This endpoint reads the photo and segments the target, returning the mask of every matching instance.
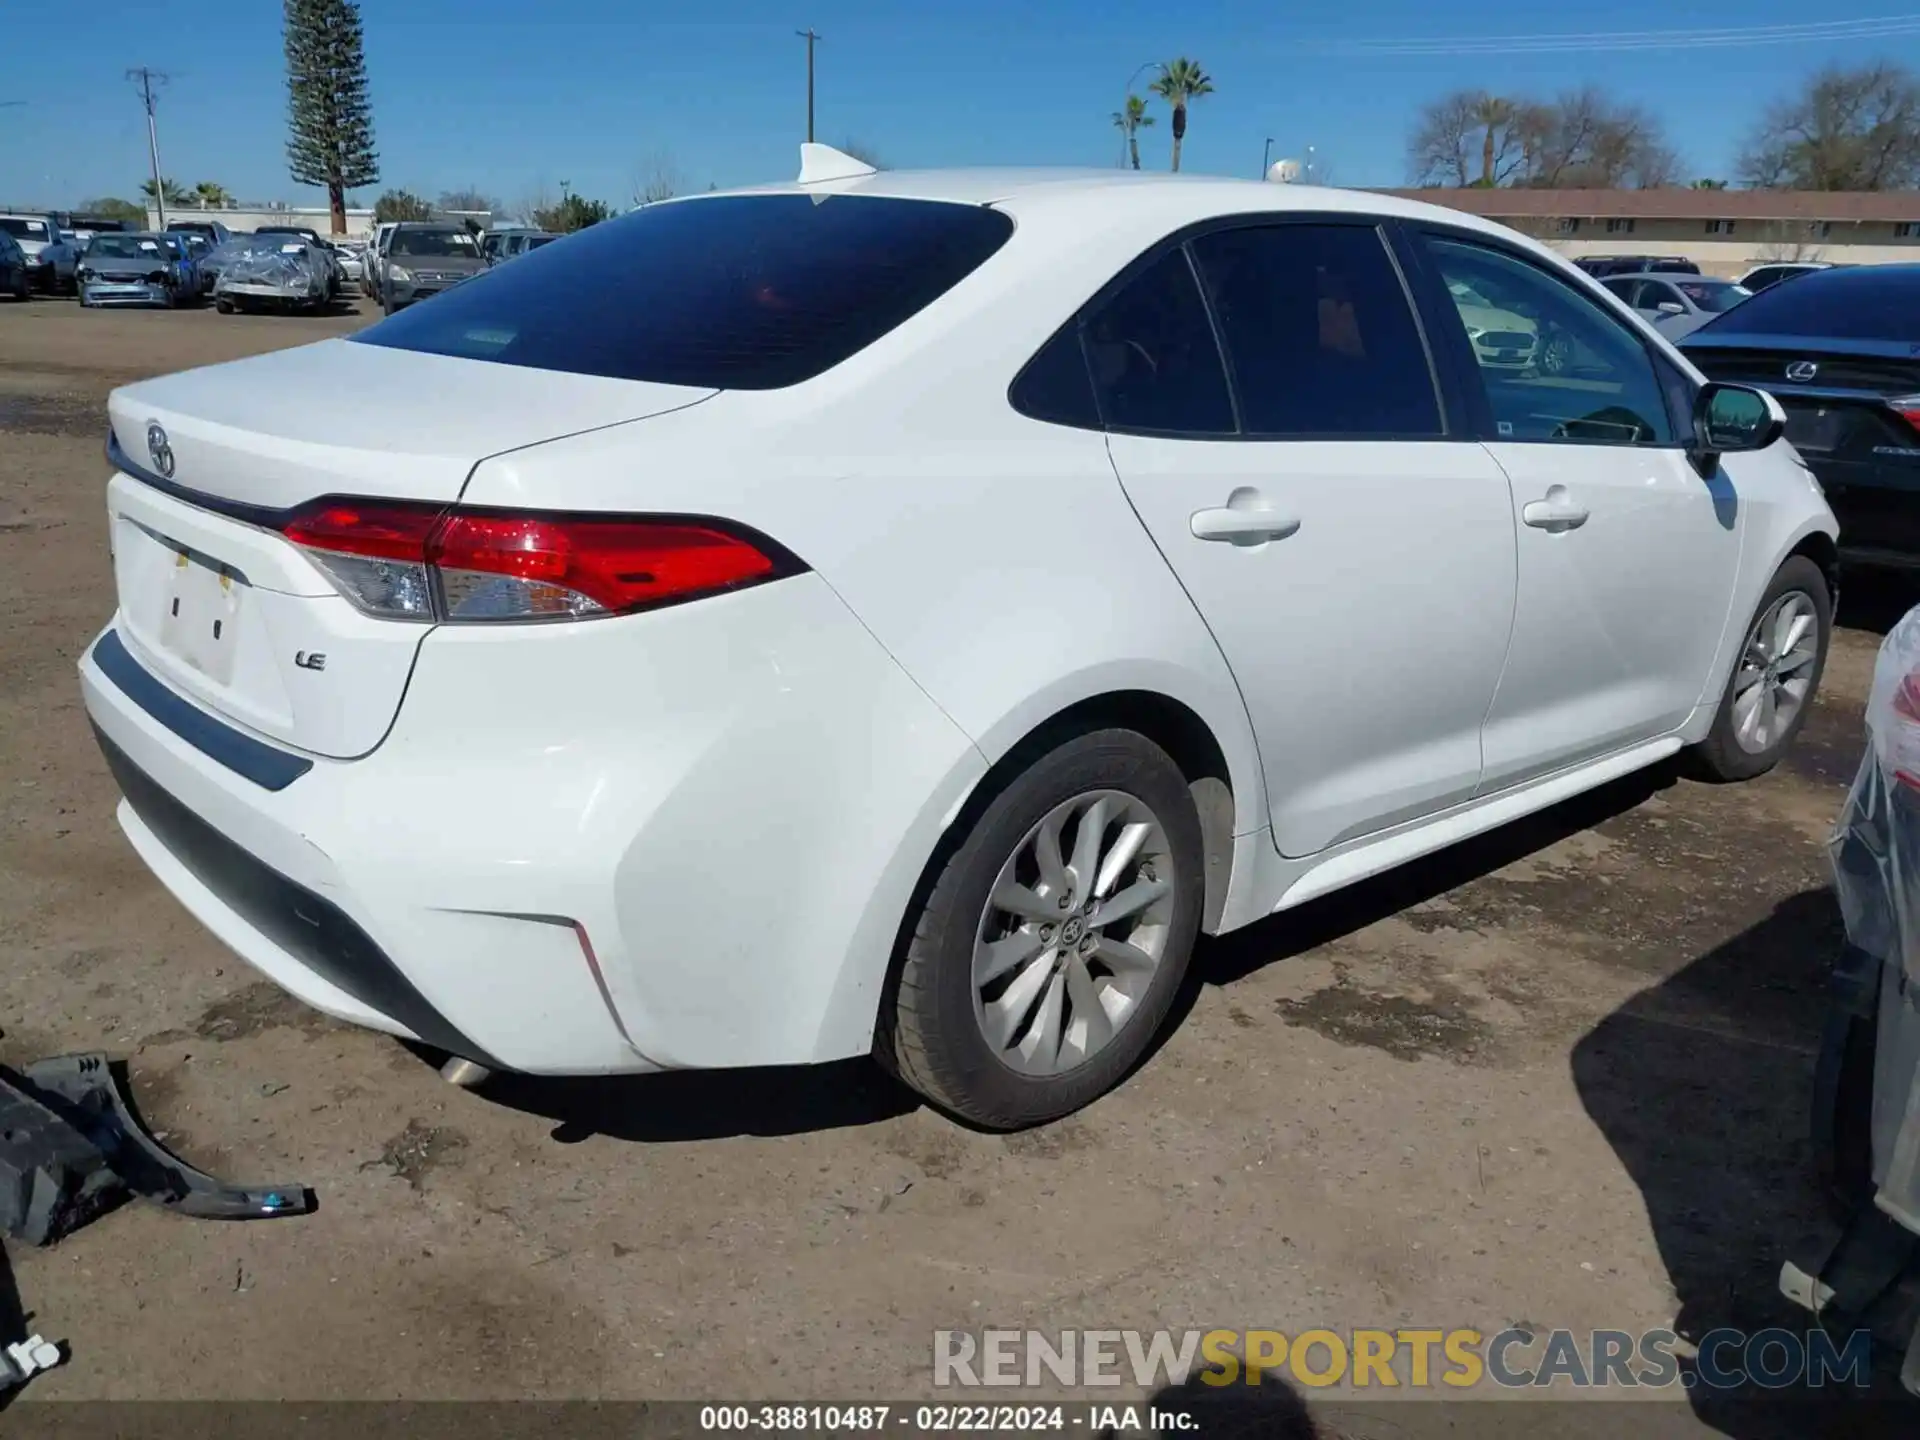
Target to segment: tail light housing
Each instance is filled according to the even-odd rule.
[[[1895,719],[1908,727],[1920,730],[1920,673],[1910,673],[1903,678],[1892,696],[1890,708]],[[1920,790],[1920,775],[1896,763],[1894,770],[1894,780],[1909,789]],[[1904,752],[1908,748],[1903,745],[1899,748]]]
[[[1893,398],[1887,401],[1888,405],[1898,413],[1916,432],[1920,432],[1920,394]]]
[[[805,565],[771,540],[728,522],[701,517],[604,516],[473,509],[330,497],[302,507],[280,528],[360,611],[383,618],[440,623],[499,623],[570,620],[622,615],[754,585],[803,571]]]

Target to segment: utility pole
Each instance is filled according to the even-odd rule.
[[[155,87],[166,83],[168,76],[144,66],[131,69],[126,72],[127,78],[138,83],[148,123],[151,172],[159,230],[165,231],[166,227],[165,201],[157,143],[157,132],[155,118]]]
[[[807,41],[807,142],[812,143],[815,137],[815,45],[820,36],[810,28],[795,33]]]

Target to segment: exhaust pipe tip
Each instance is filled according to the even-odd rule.
[[[492,1073],[488,1068],[474,1061],[460,1057],[452,1057],[439,1070],[440,1078],[462,1089],[473,1089],[487,1080]]]

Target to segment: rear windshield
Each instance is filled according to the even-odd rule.
[[[1912,319],[1920,310],[1920,266],[1868,266],[1818,271],[1761,290],[1696,333],[1713,335],[1798,336],[1862,340],[1920,341]]]
[[[48,225],[44,220],[9,217],[0,217],[0,229],[18,238],[45,240],[51,239]]]
[[[464,230],[441,231],[400,231],[395,233],[389,247],[391,253],[427,257],[473,256],[479,253],[473,236]]]
[[[561,371],[706,388],[768,389],[795,384],[824,372],[903,323],[981,265],[1012,234],[1012,220],[996,210],[957,203],[867,196],[782,195],[716,197],[648,206],[576,234],[567,243],[496,269],[352,337],[357,342]]]

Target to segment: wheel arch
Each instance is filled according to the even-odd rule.
[[[1258,777],[1237,776],[1213,727],[1192,705],[1157,690],[1128,688],[1100,692],[1062,706],[1001,747],[984,751],[991,765],[950,818],[924,873],[934,876],[980,814],[1009,783],[1040,756],[1074,736],[1109,727],[1137,731],[1167,752],[1186,778],[1201,823],[1204,870],[1202,931],[1214,933],[1224,912],[1231,883],[1236,821],[1240,805],[1253,799],[1240,792]]]

